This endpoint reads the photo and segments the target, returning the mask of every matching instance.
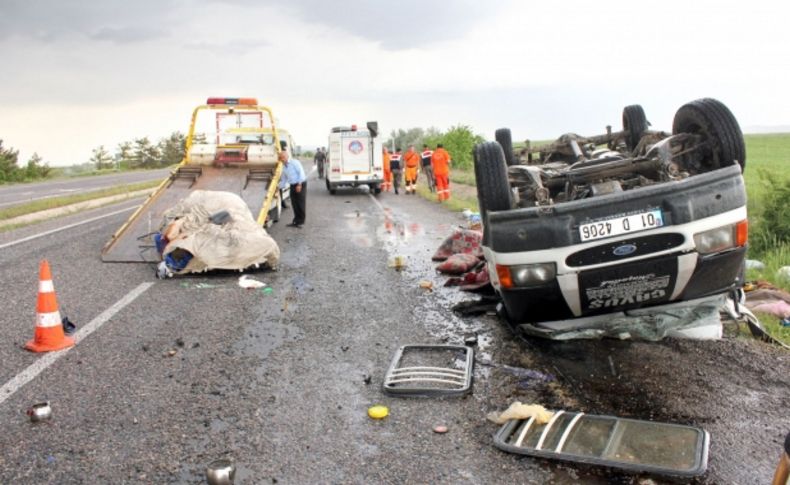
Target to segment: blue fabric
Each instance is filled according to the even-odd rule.
[[[169,241],[165,238],[163,234],[158,232],[154,234],[154,240],[157,252],[161,255]]]
[[[287,164],[284,164],[279,186],[279,188],[284,189],[296,184],[302,183],[306,181],[306,176],[300,161],[289,157]]]
[[[191,253],[184,251],[183,257],[176,259],[173,255],[173,251],[165,256],[165,262],[168,267],[171,271],[176,272],[183,270],[194,256]]]

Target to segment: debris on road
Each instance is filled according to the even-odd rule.
[[[206,467],[206,478],[209,485],[231,485],[234,483],[236,470],[234,465],[230,460],[224,459],[220,459],[212,462]]]
[[[238,286],[247,289],[256,289],[266,287],[266,283],[251,277],[245,274],[240,277],[238,281]]]
[[[387,417],[389,413],[389,409],[385,406],[381,405],[373,405],[368,410],[368,416],[373,419],[379,420]]]
[[[65,334],[70,336],[74,334],[76,331],[76,325],[72,322],[66,317],[64,316],[62,319],[62,324],[63,330]]]
[[[423,345],[403,345],[396,351],[384,380],[383,389],[386,394],[401,396],[453,396],[466,394],[471,391],[474,360],[474,351],[471,347],[454,345]]]
[[[33,405],[28,409],[26,413],[29,417],[32,422],[38,422],[50,419],[52,415],[52,411],[51,406],[49,401],[38,403]]]
[[[544,406],[537,404],[523,404],[519,401],[514,401],[510,407],[501,413],[492,412],[487,415],[487,419],[497,424],[504,424],[510,420],[533,419],[536,424],[547,424],[555,414],[547,410]]]
[[[468,300],[457,303],[450,309],[455,313],[461,316],[472,316],[488,314],[489,310],[495,312],[499,299],[497,298],[486,296],[484,295],[480,300]]]
[[[471,254],[479,258],[483,258],[482,245],[482,231],[460,228],[456,228],[451,235],[447,237],[436,251],[432,257],[432,261],[443,261],[456,254]]]
[[[419,287],[423,289],[429,290],[429,292],[433,292],[433,282],[424,280],[423,280],[419,282]]]
[[[438,425],[433,427],[433,432],[439,434],[444,434],[448,432],[449,430],[447,426],[442,425]]]
[[[403,270],[406,266],[405,256],[396,256],[389,262],[388,267],[393,268],[398,271],[399,271]]]
[[[633,472],[646,472],[672,476],[687,477],[702,475],[706,471],[710,438],[707,432],[699,428],[689,426],[608,416],[588,415],[581,412],[568,412],[561,410],[550,414],[548,421],[540,422],[537,417],[520,418],[506,421],[494,437],[495,446],[504,451],[517,454],[618,468]]]
[[[550,382],[556,381],[556,377],[550,374],[544,373],[536,370],[510,366],[508,365],[502,365],[501,369],[511,375],[519,379],[518,386],[521,388],[528,388],[538,384],[544,384]]]
[[[436,267],[436,270],[444,274],[459,275],[466,273],[477,267],[481,260],[478,256],[467,253],[458,253],[450,256],[444,261]]]

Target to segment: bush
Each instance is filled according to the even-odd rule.
[[[762,195],[762,211],[761,218],[753,229],[750,244],[758,255],[776,248],[790,240],[790,199],[790,180],[780,180],[770,177],[768,173],[761,173],[761,181],[767,186]]]

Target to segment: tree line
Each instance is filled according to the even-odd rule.
[[[185,154],[186,137],[183,133],[176,131],[168,137],[160,139],[155,145],[148,137],[137,138],[131,141],[125,141],[118,144],[112,155],[103,145],[94,148],[89,163],[99,170],[112,168],[127,169],[142,169],[166,167],[181,162]]]
[[[426,129],[416,128],[393,130],[385,144],[390,149],[401,148],[402,151],[406,151],[409,145],[413,145],[419,153],[424,143],[434,150],[438,144],[442,144],[452,157],[454,167],[469,170],[473,169],[473,151],[476,144],[485,141],[481,135],[475,134],[469,126],[460,124],[449,128],[445,133],[434,127]]]
[[[19,166],[19,158],[18,151],[10,147],[4,147],[2,138],[0,141],[0,183],[29,181],[49,177],[51,169],[47,163],[44,163],[42,158],[35,152],[24,166]]]

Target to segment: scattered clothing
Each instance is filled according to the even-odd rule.
[[[477,230],[457,228],[441,245],[432,257],[432,261],[443,261],[455,254],[462,253],[472,254],[479,258],[483,258],[482,243],[482,231]]]
[[[480,263],[480,259],[476,255],[465,253],[459,253],[451,256],[439,265],[436,267],[437,271],[445,274],[460,275],[469,272]]]

